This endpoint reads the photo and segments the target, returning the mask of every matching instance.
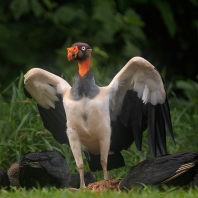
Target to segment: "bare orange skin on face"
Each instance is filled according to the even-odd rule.
[[[78,65],[79,71],[80,76],[82,77],[89,71],[90,65],[90,58],[88,58],[82,61],[78,61]],[[69,61],[75,59],[77,57],[78,51],[78,47],[76,46],[72,46],[74,47],[67,48],[68,53],[67,56],[67,57]]]
[[[67,48],[68,53],[67,56],[67,57],[69,61],[75,59],[78,53],[78,47],[76,46],[72,46],[74,47]],[[74,53],[74,57],[73,55]]]

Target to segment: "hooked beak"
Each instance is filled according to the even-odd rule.
[[[67,57],[69,61],[72,60],[76,59],[78,52],[78,47],[77,46],[73,46],[69,48],[67,48],[68,53],[67,51]]]

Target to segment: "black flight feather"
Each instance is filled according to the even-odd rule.
[[[166,137],[165,122],[169,131],[173,135],[171,122],[170,117],[170,112],[168,115],[167,103],[168,105],[167,98],[164,104],[159,104],[155,105],[155,106],[149,103],[145,104],[142,101],[137,95],[137,92],[132,90],[128,90],[124,98],[120,116],[118,116],[119,119],[114,123],[114,127],[119,121],[119,129],[123,129],[122,131],[128,129],[128,133],[122,133],[118,137],[116,141],[114,133],[118,134],[119,133],[116,129],[116,127],[112,128],[112,136],[114,137],[113,142],[116,142],[116,145],[123,145],[122,149],[128,149],[130,146],[124,147],[126,143],[125,139],[127,139],[130,137],[130,141],[131,145],[133,141],[135,141],[137,149],[141,151],[142,143],[142,133],[148,128],[148,136],[149,148],[151,156],[153,157],[167,154],[166,145]],[[129,133],[134,135],[129,136],[128,134]],[[128,135],[128,137],[125,136]]]
[[[157,135],[156,133],[157,137],[156,135],[157,141],[157,155],[159,156],[167,154],[166,143],[166,136],[165,123],[163,117],[163,115],[161,111],[161,105],[158,104],[156,107],[156,118],[157,116],[156,123],[156,127]]]
[[[176,144],[174,138],[172,127],[170,112],[169,106],[167,98],[166,98],[165,102],[161,105],[162,112],[164,119],[165,122],[169,133],[172,141],[175,146]]]
[[[62,144],[66,143],[69,144],[69,142],[68,138],[66,134],[66,128],[67,130],[66,123],[66,114],[64,110],[62,99],[63,98],[59,95],[56,96],[59,98],[59,101],[56,101],[55,104],[55,109],[54,109],[50,107],[50,109],[46,109],[42,107],[39,105],[37,105],[41,118],[43,122],[44,127],[50,131],[55,139],[57,141]]]
[[[141,150],[142,142],[142,113],[141,109],[142,103],[137,96],[137,93],[133,91],[127,91],[126,95],[125,95],[121,112],[121,119],[123,124],[130,127],[132,131],[134,140],[135,140],[136,146],[139,151]]]
[[[55,109],[54,109],[50,107],[49,109],[44,108],[37,104],[38,110],[42,120],[44,127],[51,132],[56,141],[62,144],[66,143],[69,144],[69,141],[66,134],[66,128],[67,130],[66,123],[66,113],[64,110],[63,103],[62,99],[63,100],[61,95],[57,95],[57,96],[59,99],[59,101],[56,101],[55,104]],[[26,89],[24,87],[24,92],[25,96],[31,99],[32,99],[32,97]]]
[[[147,104],[148,110],[148,118],[147,116],[148,121],[147,125],[148,127],[148,136],[149,148],[151,156],[154,157],[156,156],[156,130],[155,125],[156,119],[155,110],[155,106],[154,106],[149,103]]]

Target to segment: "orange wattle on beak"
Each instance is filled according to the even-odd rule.
[[[75,54],[72,52],[68,52],[67,57],[69,61],[74,59]]]
[[[68,53],[67,51],[67,57],[69,61],[72,60],[73,60],[77,57],[78,51],[78,47],[76,46],[72,46],[74,47],[67,48]]]

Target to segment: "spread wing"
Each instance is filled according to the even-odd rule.
[[[128,149],[131,144],[135,141],[137,149],[141,151],[142,139],[142,134],[144,130],[148,129],[148,136],[149,148],[151,156],[163,155],[167,153],[166,148],[166,135],[165,124],[167,128],[174,144],[175,144],[172,128],[168,102],[164,88],[162,78],[153,65],[146,60],[140,57],[134,57],[127,63],[113,79],[109,85],[110,90],[109,101],[110,116],[112,123],[112,150],[116,149],[120,151],[124,149]]]
[[[24,82],[24,91],[27,97],[32,98],[36,101],[41,118],[46,129],[48,129],[53,135],[56,140],[60,143],[69,143],[66,133],[66,113],[63,104],[62,97],[64,93],[67,89],[70,89],[70,85],[63,79],[49,72],[39,68],[33,68],[27,72],[24,76],[25,77]]]

